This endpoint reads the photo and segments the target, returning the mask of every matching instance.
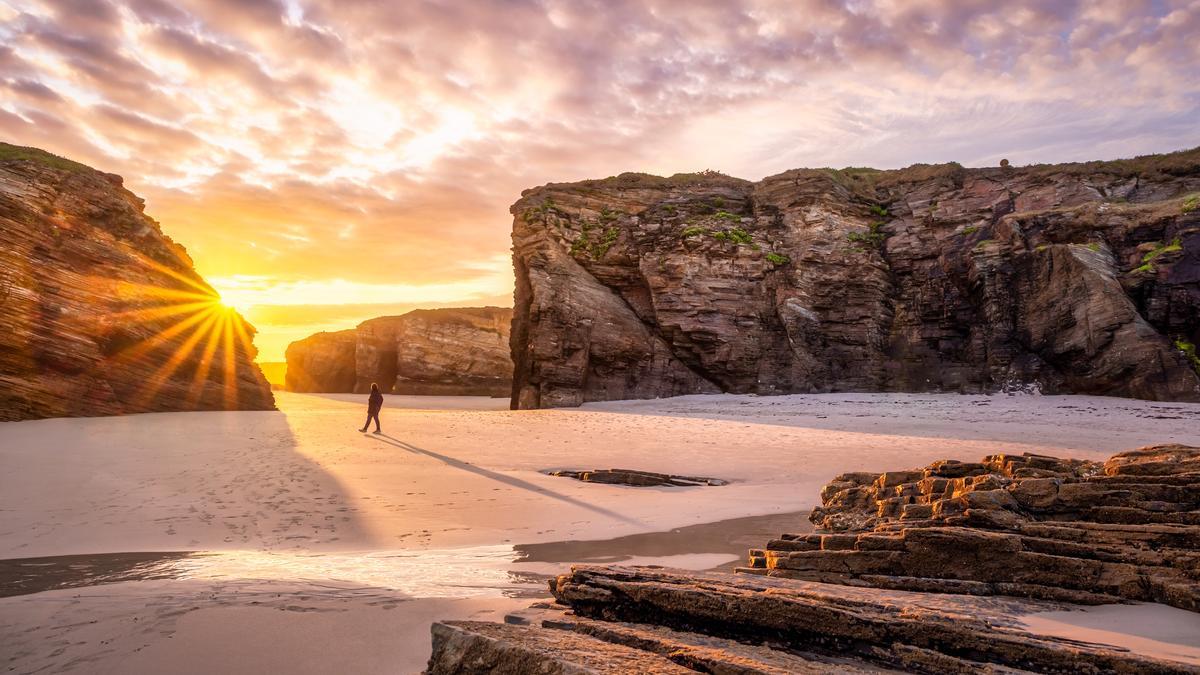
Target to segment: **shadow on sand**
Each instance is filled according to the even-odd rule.
[[[525,490],[591,511],[598,514],[627,524],[644,527],[644,523],[610,510],[548,489],[518,478],[485,469],[457,459],[421,448],[386,434],[378,433],[368,433],[366,435],[385,444],[438,460],[448,465],[516,488]]]

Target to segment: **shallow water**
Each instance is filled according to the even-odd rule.
[[[575,563],[615,563],[631,565],[657,565],[697,570],[732,567],[745,560],[746,550],[782,533],[810,530],[806,512],[740,518],[606,540],[567,541],[535,544],[477,546],[460,548],[339,553],[308,553],[252,551],[127,552],[0,560],[0,598],[60,589],[83,588],[115,583],[174,579],[204,581],[280,581],[316,584],[324,582],[395,591],[408,597],[457,598],[488,596],[532,597],[548,595],[546,580]]]

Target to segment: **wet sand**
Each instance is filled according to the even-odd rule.
[[[360,433],[362,397],[283,394],[279,412],[184,413],[0,423],[0,559],[0,589],[0,663],[10,672],[260,672],[264,670],[390,672],[419,671],[429,650],[428,623],[435,618],[497,618],[543,592],[545,579],[572,561],[654,564],[699,569],[731,565],[770,536],[809,527],[803,517],[826,480],[842,471],[904,469],[942,458],[973,460],[994,452],[1028,452],[1094,458],[1152,442],[1200,443],[1200,406],[1085,397],[842,394],[776,397],[715,396],[594,404],[576,410],[508,411],[503,399],[388,397],[382,436]],[[589,484],[539,473],[553,468],[605,468],[615,466],[733,480],[722,487],[642,488]],[[69,561],[28,559],[82,555]]]
[[[746,548],[802,519],[803,514],[784,514],[731,520],[615,539],[439,549],[327,553],[244,551],[86,554],[0,561],[0,643],[12,672],[185,673],[333,672],[351,670],[355,672],[418,672],[429,654],[429,623],[450,617],[500,621],[507,612],[526,607],[534,599],[548,597],[547,580],[577,562],[652,564],[700,570],[742,562]]]

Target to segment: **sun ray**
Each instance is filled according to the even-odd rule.
[[[147,380],[141,394],[135,401],[138,407],[146,407],[166,382],[192,353],[197,345],[221,315],[217,312],[209,312],[204,314],[206,318],[195,327],[193,331],[172,353],[168,358]]]
[[[253,360],[256,351],[252,339],[245,329],[246,323],[239,313],[232,311],[230,319],[234,329],[235,334],[245,353],[248,360]]]
[[[211,324],[208,337],[204,342],[204,353],[200,354],[200,361],[192,375],[192,385],[187,391],[187,407],[191,408],[197,405],[204,394],[204,385],[208,384],[209,372],[212,368],[212,358],[216,354],[218,342],[221,332],[221,321],[216,321]]]
[[[210,307],[214,304],[211,300],[160,305],[111,313],[107,316],[116,319],[126,319],[145,322],[169,317],[181,314],[198,312]]]
[[[227,320],[224,324],[222,331],[223,335],[224,363],[224,405],[226,410],[236,410],[238,397],[236,377],[237,373],[237,364],[233,344],[233,338],[232,320]]]
[[[215,296],[215,291],[200,280],[191,278],[169,267],[151,259],[145,255],[133,249],[129,249],[129,252],[133,254],[141,264],[155,271],[172,278],[196,289],[201,293],[208,296]]]
[[[203,320],[213,313],[219,311],[219,305],[214,304],[209,307],[182,319],[168,327],[143,340],[116,353],[111,358],[117,361],[129,361],[139,358],[162,344],[167,342]]]
[[[219,300],[220,295],[213,290],[201,292],[182,288],[137,282],[121,279],[111,279],[104,277],[95,276],[90,279],[95,283],[111,283],[114,287],[114,294],[123,299],[173,299],[201,301],[205,300],[212,301]]]

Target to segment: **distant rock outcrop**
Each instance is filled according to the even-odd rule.
[[[1200,174],[1200,149],[1114,162],[973,169],[954,164],[901,169],[792,170],[755,183],[712,173],[659,177],[637,174],[529,189],[512,208],[516,285],[513,333],[514,408],[575,406],[585,401],[656,397],[708,392],[773,393],[844,391],[990,391],[1032,388],[1048,393],[1086,393],[1164,400],[1200,400]]]
[[[477,395],[508,396],[511,390],[512,363],[509,352],[509,337],[512,309],[484,307],[416,310],[400,316],[375,318],[364,322],[355,329],[329,333],[319,333],[290,345],[287,350],[287,389],[294,391],[317,392],[367,392],[372,381],[391,393],[427,395]]]
[[[143,214],[143,201],[122,187],[122,178],[34,149],[0,143],[0,354],[0,420],[167,411],[229,409],[274,410],[271,389],[254,361],[253,328],[232,310],[221,305],[215,291],[196,273],[184,249],[164,235],[155,221]]]
[[[357,380],[356,373],[355,346],[358,335],[354,329],[332,332],[320,332],[298,341],[293,342],[287,347],[286,354],[285,389],[295,392],[353,392]]]

